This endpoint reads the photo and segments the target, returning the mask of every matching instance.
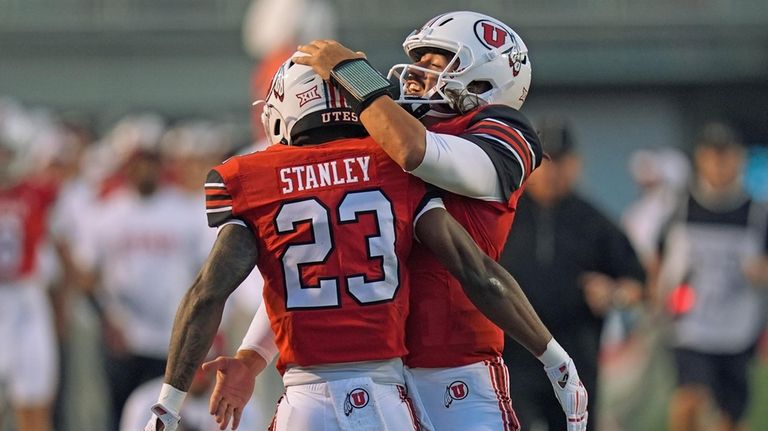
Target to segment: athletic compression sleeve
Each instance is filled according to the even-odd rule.
[[[266,305],[262,302],[257,311],[238,350],[251,350],[257,352],[268,364],[278,355],[278,349],[275,343],[275,337],[270,324],[266,311]]]
[[[426,151],[421,164],[410,173],[433,185],[457,194],[473,198],[489,201],[503,202],[507,199],[503,194],[498,176],[495,167],[487,153],[476,144],[458,136],[426,132]]]

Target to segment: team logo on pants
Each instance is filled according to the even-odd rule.
[[[448,409],[454,400],[461,400],[467,397],[469,390],[467,385],[462,381],[455,381],[446,387],[444,398],[444,405]]]
[[[364,408],[368,404],[369,400],[369,395],[366,390],[360,388],[356,388],[351,391],[347,393],[346,398],[344,404],[344,412],[346,416],[350,416],[353,410],[357,408],[358,409]]]

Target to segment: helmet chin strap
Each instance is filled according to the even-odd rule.
[[[406,95],[398,101],[401,106],[415,118],[420,119],[426,116],[441,118],[450,118],[458,115],[452,103],[447,102],[443,102],[443,96],[437,91],[432,90],[430,96],[426,98],[420,96]],[[439,100],[439,104],[434,102]],[[427,101],[433,101],[429,104]]]
[[[418,102],[424,99],[416,96],[407,96],[403,97],[408,101],[413,100],[413,102],[402,103],[399,105],[415,118],[420,119],[426,115],[432,108],[430,104],[426,103],[420,103]]]

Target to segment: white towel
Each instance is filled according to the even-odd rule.
[[[327,383],[336,416],[341,429],[345,431],[383,431],[387,430],[383,417],[376,399],[376,386],[370,377],[355,378],[332,381]]]

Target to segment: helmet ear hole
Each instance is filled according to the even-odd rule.
[[[468,92],[476,94],[481,94],[485,93],[493,88],[492,84],[488,81],[482,80],[474,80],[469,83],[466,88]]]
[[[281,124],[281,120],[279,119],[278,118],[275,122],[274,126],[273,135],[280,135]]]

